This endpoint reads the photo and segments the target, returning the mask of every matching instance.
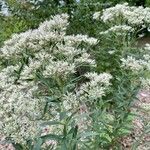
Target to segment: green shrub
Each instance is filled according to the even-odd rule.
[[[105,150],[112,149],[121,149],[120,139],[131,133],[133,129],[132,124],[135,115],[131,111],[135,100],[137,100],[137,94],[141,88],[150,88],[150,80],[146,78],[150,71],[150,45],[148,44],[143,48],[136,47],[137,36],[141,29],[149,27],[150,8],[131,7],[126,4],[123,4],[101,10],[92,15],[95,7],[91,6],[87,8],[81,13],[90,11],[90,13],[83,22],[86,23],[86,19],[94,24],[86,24],[76,30],[77,23],[73,21],[72,15],[62,14],[54,16],[40,24],[38,28],[28,30],[24,32],[12,35],[10,39],[5,41],[0,51],[0,100],[1,104],[0,109],[0,134],[5,137],[5,142],[12,143],[15,148],[21,150],[35,150],[46,149],[74,150],[78,149],[85,150],[101,149]],[[96,37],[95,39],[86,35],[79,34],[85,25],[86,27],[82,33],[86,32]],[[76,21],[81,11],[75,11]]]

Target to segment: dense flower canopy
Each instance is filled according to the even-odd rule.
[[[42,131],[44,127],[40,125],[47,120],[55,120],[60,119],[56,108],[49,108],[50,113],[54,115],[48,116],[44,114],[44,109],[46,105],[46,97],[51,96],[57,96],[62,103],[62,109],[67,111],[70,110],[74,111],[79,108],[79,103],[83,104],[87,101],[91,101],[101,98],[105,93],[110,84],[109,82],[112,77],[106,73],[101,74],[93,73],[86,73],[84,77],[89,78],[89,82],[81,84],[79,88],[75,87],[70,91],[64,92],[62,88],[76,73],[78,68],[82,66],[89,66],[94,67],[96,66],[95,62],[85,48],[82,48],[85,44],[90,46],[97,44],[97,39],[88,37],[87,35],[66,35],[66,29],[68,25],[68,14],[55,15],[51,20],[41,23],[38,29],[30,30],[23,33],[13,35],[11,39],[6,41],[0,51],[0,57],[8,60],[11,65],[5,67],[1,65],[0,78],[0,100],[1,104],[0,109],[0,132],[6,136],[19,143],[25,143],[26,140],[30,140],[43,134]],[[62,129],[52,130],[51,128],[50,133],[58,132]],[[55,87],[51,87],[52,83],[56,84]]]
[[[149,29],[150,19],[150,8],[130,6],[126,3],[114,6],[95,13],[92,20],[95,28],[91,33],[98,38],[95,38],[69,31],[71,27],[69,23],[70,18],[68,14],[61,14],[50,17],[52,18],[39,24],[38,28],[31,29],[21,33],[13,34],[10,39],[5,41],[0,50],[0,136],[4,137],[4,141],[12,143],[14,147],[18,146],[24,149],[44,149],[42,150],[53,149],[117,149],[121,138],[131,133],[133,117],[132,108],[140,88],[150,89],[150,81],[149,77],[150,69],[150,43],[144,46],[139,48],[136,43],[139,33],[145,29]],[[43,1],[28,0],[23,2],[29,2],[37,5]]]
[[[128,22],[126,23],[132,26],[134,26],[149,25],[150,21],[150,8],[147,7],[145,8],[141,6],[137,7],[133,6],[129,6],[128,3],[123,3],[125,4],[117,4],[116,6],[108,8],[103,10],[102,14],[102,16],[100,12],[96,12],[93,17],[95,18],[93,19],[100,19],[104,21],[105,22],[111,22],[115,23],[116,20],[119,20],[121,24],[121,17],[122,19],[123,23]]]

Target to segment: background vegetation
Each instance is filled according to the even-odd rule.
[[[3,0],[1,3],[2,6],[2,2],[5,2],[6,6],[8,9],[10,15],[4,16],[6,15],[1,14],[0,19],[1,24],[0,25],[0,45],[14,33],[22,32],[27,30],[28,29],[32,29],[36,28],[39,24],[41,22],[42,22],[47,19],[52,15],[64,12],[66,12],[71,15],[70,16],[70,28],[68,29],[68,33],[85,33],[89,35],[93,34],[95,35],[96,34],[97,26],[93,23],[92,16],[95,11],[100,10],[118,3],[129,2],[129,4],[134,5],[139,5],[148,6],[150,5],[150,1],[148,0],[78,0],[80,1],[72,0],[51,0],[35,1],[26,0],[28,1],[7,0]]]
[[[8,15],[1,13],[0,18],[0,46],[15,33],[23,32],[29,29],[36,29],[39,25],[42,22],[50,19],[51,15],[54,15],[64,13],[68,13],[69,17],[69,25],[67,29],[67,34],[71,35],[74,34],[83,34],[94,37],[98,39],[98,43],[94,46],[90,47],[89,50],[93,58],[95,58],[97,66],[94,71],[100,73],[105,72],[110,73],[114,77],[112,80],[113,87],[112,85],[110,92],[103,99],[102,104],[95,102],[93,106],[95,107],[91,115],[94,130],[99,133],[104,133],[103,137],[99,137],[99,135],[92,135],[92,133],[86,134],[81,136],[94,136],[96,140],[94,142],[89,140],[92,144],[92,148],[97,149],[100,147],[103,149],[108,149],[112,148],[115,149],[120,148],[120,139],[124,136],[130,134],[132,129],[132,120],[134,115],[131,112],[132,103],[136,98],[139,88],[137,80],[138,80],[138,76],[127,70],[121,69],[120,64],[121,66],[120,58],[125,57],[129,54],[133,55],[133,56],[137,54],[138,57],[142,57],[142,55],[135,47],[137,43],[136,42],[139,33],[137,33],[133,36],[131,41],[125,37],[125,41],[121,42],[120,37],[112,35],[108,38],[99,35],[100,31],[104,31],[109,29],[109,25],[101,21],[97,21],[93,19],[93,15],[95,12],[117,4],[127,2],[131,5],[139,6],[141,5],[146,6],[150,6],[150,0],[82,0],[78,1],[74,0],[51,0],[35,1],[30,1],[4,0],[9,13]],[[71,149],[69,150],[74,150],[74,147],[78,141],[77,138],[77,127],[74,126],[74,122],[69,118],[67,116],[64,112],[60,112],[60,114],[65,121],[64,129],[63,136],[65,137],[60,143],[60,147],[66,148],[66,144],[69,140]],[[38,147],[43,142],[39,141],[42,139],[38,139],[33,147]],[[79,77],[85,72],[86,72],[86,68],[80,68],[82,71],[76,76]],[[6,62],[2,62],[2,68],[8,63],[13,63],[7,59]],[[28,64],[28,60],[23,58],[21,63]],[[100,125],[98,123],[102,120],[103,122],[102,129],[99,128]],[[112,120],[111,116],[107,116],[107,112],[111,113],[114,118]],[[53,125],[58,125],[58,122],[49,122]],[[37,76],[37,79],[42,81],[41,76]],[[112,51],[116,51],[115,54],[109,55]],[[147,33],[147,29],[141,32]],[[55,105],[59,105],[57,99]],[[28,146],[33,146],[30,142]],[[14,144],[15,147],[20,146]],[[58,138],[58,136],[54,137],[51,138]],[[134,45],[132,43],[128,43],[132,41]],[[73,128],[67,128],[68,126]],[[90,145],[84,145],[88,147]],[[90,104],[89,105],[93,110]]]

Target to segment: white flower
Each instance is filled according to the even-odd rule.
[[[20,78],[23,79],[30,79],[31,78],[32,79],[35,75],[37,69],[40,68],[40,67],[42,63],[42,59],[41,61],[37,60],[31,60],[33,59],[29,60],[29,64],[24,66],[24,67],[20,75]]]
[[[15,82],[15,81],[17,77],[13,76],[16,70],[17,71],[19,69],[19,65],[15,66],[9,66],[1,70],[0,75],[0,89],[6,89]]]
[[[77,45],[80,44],[82,42],[84,42],[90,45],[94,45],[97,44],[98,40],[97,42],[97,39],[93,38],[90,38],[86,35],[77,34],[77,35],[66,36],[64,37],[64,41],[68,42],[68,44],[79,46]]]
[[[42,47],[47,45],[48,43],[52,41],[53,42],[62,40],[64,35],[65,35],[65,31],[68,24],[68,15],[66,14],[60,14],[62,15],[57,15],[53,17],[52,18],[50,21],[46,21],[40,24],[39,28],[37,29],[27,31],[23,33],[18,34],[14,34],[11,39],[6,41],[4,44],[4,45],[0,50],[3,54],[5,56],[10,57],[19,55],[27,50],[37,51],[41,49],[42,49]]]
[[[110,54],[111,55],[115,53],[115,50],[111,50],[107,52]]]
[[[135,28],[137,28],[137,27],[145,25],[146,27],[150,22],[150,8],[145,8],[141,6],[137,7],[133,6],[131,7],[126,3],[122,4],[117,4],[116,6],[104,9],[102,13],[101,20],[106,23],[106,22],[110,22],[115,24],[117,23],[122,24],[126,24],[126,23]]]
[[[0,124],[2,124],[1,129],[0,127],[0,132],[10,137],[14,140],[19,143],[24,143],[24,139],[32,139],[38,134],[40,130],[40,126],[39,126],[41,121],[39,120],[41,117],[43,112],[45,101],[44,103],[44,99],[39,99],[34,97],[33,93],[37,90],[38,87],[32,83],[25,83],[21,85],[13,85],[11,86],[6,90],[0,93],[0,101],[2,105],[0,107],[0,111],[4,113],[6,115],[1,116],[0,119]]]
[[[63,101],[63,105],[64,109],[68,111],[68,110],[71,111],[76,109],[77,110],[79,106],[79,102],[76,94],[70,93],[72,92],[67,92],[67,93],[63,95],[62,99]]]
[[[108,34],[112,32],[115,34],[120,35],[125,35],[123,34],[127,35],[126,34],[134,31],[134,30],[131,26],[123,25],[116,25],[111,27],[107,30],[99,33],[102,34]]]
[[[150,27],[147,28],[148,32],[150,32]]]
[[[139,36],[138,34],[139,38],[141,38],[145,36],[144,32],[143,34],[139,34]]]
[[[62,14],[60,15],[56,15],[53,17],[52,18],[50,21],[46,21],[40,24],[39,29],[39,30],[43,32],[43,31],[46,32],[50,32],[52,30],[56,31],[55,30],[57,31],[55,32],[61,32],[65,31],[67,26],[68,26],[68,20],[69,16],[66,14]]]
[[[143,109],[145,109],[148,113],[150,110],[150,103],[141,103],[140,107]]]
[[[98,20],[100,16],[100,12],[95,12],[93,16],[93,20],[94,19]]]
[[[110,74],[104,73],[100,74],[94,73],[88,73],[84,75],[86,76],[86,77],[90,79],[90,81],[85,83],[81,86],[79,91],[78,92],[81,97],[81,100],[84,100],[82,99],[86,100],[88,98],[92,100],[94,99],[98,99],[105,95],[105,92],[107,88],[110,84],[110,79],[112,79],[112,76]]]
[[[109,86],[110,85],[110,81],[112,78],[112,76],[110,74],[106,73],[96,74],[98,73],[89,73],[85,74],[86,77],[90,79],[93,84],[93,82],[96,83],[91,85],[102,84],[106,85],[104,86]]]
[[[73,64],[69,64],[68,62],[62,61],[55,61],[57,62],[53,61],[49,63],[50,64],[46,66],[46,68],[43,73],[44,76],[51,76],[56,75],[60,76],[65,77],[69,74],[75,73],[75,65]]]
[[[82,63],[80,64],[84,63],[88,64],[94,67],[96,66],[96,64],[95,60],[91,59],[90,56],[91,58],[90,54],[86,53],[84,53],[80,56],[82,57],[80,57],[76,59],[75,58],[75,63],[79,64]]]
[[[59,43],[55,46],[57,46],[57,49],[53,52],[57,54],[61,54],[65,56],[67,56],[65,57],[69,60],[72,60],[74,56],[75,56],[83,52],[84,52],[84,50],[78,49],[73,46],[68,45],[70,44],[64,45]]]
[[[131,56],[127,56],[126,60],[125,58],[123,58],[121,59],[122,63],[122,66],[120,66],[126,69],[132,70],[134,72],[138,73],[138,71],[143,71],[145,68],[148,72],[150,69],[150,58],[149,60],[150,55],[146,54],[144,56],[143,54],[143,59],[137,59]]]
[[[128,56],[127,59],[122,58],[121,60],[122,62],[122,67],[126,68],[127,69],[131,69],[131,70],[136,72],[142,70],[143,70],[143,66],[140,62],[140,60],[136,60],[134,57],[130,56]]]
[[[106,90],[110,84],[111,75],[105,73],[103,74],[91,73],[84,75],[91,81],[81,84],[78,88],[76,84],[70,88],[67,82],[72,82],[71,80],[75,78],[75,74],[76,68],[86,64],[94,66],[96,65],[95,60],[90,55],[85,47],[85,45],[89,46],[97,44],[98,40],[94,38],[79,34],[77,35],[66,35],[66,29],[68,25],[68,14],[55,15],[51,20],[41,23],[37,29],[27,31],[19,34],[15,34],[8,40],[4,44],[4,45],[0,50],[0,57],[3,58],[8,59],[10,64],[14,64],[6,67],[1,65],[0,76],[0,133],[10,138],[16,143],[25,144],[29,140],[34,140],[37,136],[51,134],[61,134],[63,129],[62,125],[48,128],[48,132],[42,132],[45,128],[43,124],[48,120],[53,121],[59,121],[60,117],[60,111],[66,111],[68,116],[73,112],[79,110],[79,106],[87,101],[94,102],[91,100],[101,98],[106,92]],[[46,113],[43,112],[46,104],[46,100],[50,95],[60,99],[60,105],[51,104]],[[53,85],[49,88],[49,84],[51,80],[57,81],[57,86]],[[52,140],[46,143],[57,146],[56,142]]]
[[[141,83],[141,84],[143,88],[143,89],[150,90],[150,79],[149,78],[145,79],[146,78],[142,78],[140,79]]]

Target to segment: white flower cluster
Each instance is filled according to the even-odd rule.
[[[30,76],[30,78],[32,77],[32,73],[36,70],[41,67],[43,63],[46,65],[46,70],[44,71],[44,75],[59,74],[63,75],[62,74],[66,75],[68,71],[68,73],[74,73],[75,71],[75,64],[71,62],[73,62],[75,56],[79,55],[81,57],[76,57],[76,64],[79,63],[83,63],[85,62],[92,65],[95,65],[95,61],[91,59],[89,54],[86,54],[84,49],[82,50],[77,48],[80,43],[84,42],[90,45],[93,45],[97,43],[97,39],[93,38],[89,38],[88,36],[84,35],[71,35],[69,36],[65,35],[65,31],[67,27],[68,23],[68,15],[64,14],[60,15],[57,15],[53,17],[51,21],[45,21],[44,23],[40,24],[39,28],[31,31],[30,29],[29,31],[19,34],[17,34],[13,35],[11,39],[5,42],[3,47],[0,50],[2,54],[3,57],[8,58],[17,58],[22,57],[23,54],[27,55],[31,53],[35,53],[36,51],[36,57],[33,59],[29,59],[29,61],[28,65],[24,67],[22,72],[21,73],[21,77],[25,77],[26,78]],[[62,60],[56,61],[58,55],[62,54],[64,60],[65,57],[65,62]],[[47,59],[47,64],[43,62],[46,62]]]
[[[148,78],[144,79],[146,78],[141,78],[140,81],[141,79],[141,84],[143,89],[150,90],[150,79]]]
[[[39,3],[39,2],[43,2],[45,0],[17,0],[21,3],[30,3],[35,5]]]
[[[128,3],[123,3],[125,4],[117,4],[116,6],[108,8],[103,10],[102,15],[100,18],[100,13],[96,12],[96,14],[94,14],[94,18],[97,19],[101,18],[102,21],[106,22],[110,22],[118,20],[120,20],[120,22],[121,24],[121,21],[125,21],[126,23],[126,20],[128,24],[132,26],[132,25],[134,26],[138,26],[145,25],[150,23],[150,8],[147,7],[145,8],[141,6],[140,7],[130,6],[129,7]]]
[[[110,83],[111,78],[112,80],[112,76],[110,74],[106,73],[103,73],[99,74],[90,72],[84,75],[89,81],[85,83],[84,83],[77,89],[76,89],[75,93],[67,93],[67,94],[63,96],[64,102],[64,104],[63,102],[65,108],[68,108],[68,110],[72,108],[72,106],[78,108],[79,102],[84,103],[86,103],[86,101],[90,101],[92,104],[93,100],[97,100],[101,98],[106,94],[106,91],[111,84]]]
[[[88,80],[88,81],[84,83],[78,88],[73,92],[68,92],[67,94],[63,95],[63,105],[64,109],[70,112],[74,111],[79,109],[79,110],[75,117],[75,121],[76,123],[79,127],[79,132],[85,132],[88,128],[88,126],[91,126],[91,121],[88,114],[90,109],[89,105],[86,104],[88,103],[93,104],[96,100],[100,101],[102,97],[106,95],[108,88],[111,84],[110,83],[110,79],[111,81],[112,77],[110,74],[106,73],[102,73],[100,74],[89,72],[84,75]]]
[[[51,21],[46,21],[40,25],[37,29],[27,31],[23,33],[13,35],[11,39],[6,41],[3,46],[0,50],[0,56],[9,62],[10,66],[0,66],[1,70],[0,71],[0,104],[1,102],[0,111],[0,134],[4,135],[11,138],[16,142],[24,144],[26,140],[34,139],[40,133],[41,127],[40,125],[45,121],[43,117],[44,108],[46,103],[44,95],[55,93],[56,94],[59,92],[57,88],[57,91],[48,93],[48,87],[41,87],[43,82],[42,81],[50,78],[57,82],[61,82],[65,83],[70,74],[74,74],[76,72],[76,68],[85,65],[93,66],[97,65],[85,48],[83,48],[86,44],[89,46],[97,43],[97,39],[88,37],[87,35],[66,35],[66,29],[68,25],[68,14],[63,14],[52,17]],[[105,73],[99,75],[95,73],[89,73],[85,75],[91,81],[86,83],[81,84],[80,88],[75,88],[73,92],[71,91],[64,93],[60,96],[62,103],[63,110],[76,109],[79,107],[79,103],[83,100],[90,99],[95,99],[100,98],[104,95],[107,88],[110,85],[109,80],[111,79],[111,75]],[[46,116],[49,120],[55,120],[59,118],[56,108],[52,108],[49,110],[52,114],[56,114],[54,118],[50,118]],[[39,73],[43,77],[40,81]],[[52,96],[58,96],[56,95],[49,95]],[[38,94],[42,92],[42,95]],[[56,89],[54,86],[54,90]]]
[[[123,58],[121,59],[122,63],[122,67],[127,68],[125,69],[129,69],[135,72],[137,72],[144,69],[143,67],[144,61],[140,59],[137,60],[137,59],[131,56],[127,56],[126,60],[125,58]]]
[[[142,75],[139,80],[141,84],[141,87],[144,89],[149,90],[150,88],[150,79],[146,77],[146,79],[143,73],[145,72],[147,73],[145,74],[150,73],[150,44],[146,44],[145,48],[143,50],[142,48],[142,53],[144,53],[141,59],[136,59],[135,57],[131,56],[127,56],[126,60],[125,58],[123,58],[121,59],[122,63],[122,67],[128,70],[130,70],[134,73],[137,74],[141,75],[140,74]]]
[[[76,116],[76,121],[79,124],[81,124],[82,121],[80,119],[81,119],[80,114],[87,113],[87,109],[86,102],[94,103],[92,102],[95,100],[99,100],[103,97],[101,96],[105,96],[107,90],[109,85],[111,85],[110,82],[110,81],[112,78],[112,76],[110,74],[106,73],[98,74],[94,72],[95,73],[88,72],[90,73],[85,74],[85,77],[88,78],[89,81],[85,83],[81,84],[82,85],[73,92],[69,92],[63,95],[62,100],[63,98],[63,105],[64,109],[70,112],[74,111],[78,109],[80,109],[80,110]],[[84,124],[81,129],[83,132],[83,128],[85,129],[87,125]],[[86,120],[86,116],[84,119]],[[77,118],[79,118],[79,120],[78,120]]]
[[[123,58],[121,59],[122,63],[122,67],[126,68],[127,69],[132,70],[134,72],[138,73],[140,71],[145,71],[143,70],[150,71],[150,44],[146,44],[144,48],[138,51],[142,54],[141,55],[140,59],[136,58],[132,56],[127,56],[127,58]]]
[[[6,136],[6,137],[10,137],[16,142],[21,143],[25,143],[25,139],[32,139],[39,133],[40,129],[40,122],[39,120],[42,116],[45,103],[44,99],[40,98],[40,99],[35,97],[34,94],[37,90],[38,87],[33,83],[31,81],[30,83],[26,82],[23,82],[17,85],[14,84],[10,85],[9,83],[9,87],[1,89],[0,96],[0,100],[1,104],[0,109],[0,133]],[[8,77],[11,78],[11,76]]]
[[[67,110],[74,110],[79,107],[79,102],[76,94],[69,92],[67,92],[67,93],[63,95],[62,100],[63,98],[63,107]]]
[[[129,33],[134,31],[134,30],[131,26],[125,25],[116,25],[112,27],[111,27],[107,30],[103,32],[100,32],[100,34],[107,34],[112,32],[113,33],[118,34],[116,35],[121,35]]]
[[[52,46],[51,44],[55,43],[56,45],[57,43],[61,44],[62,47],[63,45],[63,40],[65,43],[65,45],[72,46],[76,44],[79,44],[82,42],[88,43],[89,45],[93,45],[97,43],[97,39],[93,38],[89,38],[88,36],[84,35],[75,35],[65,36],[66,29],[68,24],[68,15],[66,14],[60,14],[62,15],[57,15],[53,17],[52,18],[50,21],[46,21],[40,24],[39,28],[38,29],[30,30],[20,34],[14,34],[11,39],[6,41],[4,44],[4,45],[0,50],[3,54],[3,56],[8,57],[17,56],[27,51],[30,52],[37,52],[42,49],[49,49],[49,53],[51,50],[50,46]],[[77,48],[78,45],[76,45]]]
[[[57,76],[61,76],[66,77],[67,75],[73,73],[71,74],[75,73],[75,67],[74,63],[70,64],[69,62],[65,61],[58,61],[56,62],[52,61],[51,64],[50,62],[48,66],[47,64],[45,71],[44,69],[43,75],[47,77],[50,76],[54,75]]]
[[[102,34],[107,34],[111,32],[115,33],[119,35],[127,35],[127,33],[129,33],[137,31],[142,29],[145,28],[149,29],[150,19],[150,8],[147,7],[145,8],[141,6],[140,7],[130,6],[129,7],[128,3],[123,3],[125,4],[117,4],[116,6],[104,9],[102,12],[98,12],[94,13],[93,18],[93,19],[100,20],[101,20],[108,25],[110,25],[110,28],[104,32],[99,33]]]
[[[86,76],[84,77],[86,77],[91,80],[90,81],[85,83],[82,85],[77,93],[81,95],[80,96],[81,101],[94,100],[96,100],[100,98],[105,95],[107,87],[110,85],[110,79],[112,79],[112,76],[110,74],[104,73],[100,74],[94,73],[88,73],[84,75]]]
[[[64,36],[66,27],[67,27],[68,23],[68,15],[64,14],[61,15],[57,15],[53,17],[52,18],[50,21],[46,21],[41,24],[40,25],[38,29],[30,30],[23,33],[18,34],[14,34],[10,40],[7,40],[4,44],[4,48],[3,46],[0,50],[6,58],[7,57],[12,57],[13,54],[13,57],[21,54],[24,52],[31,50],[31,52],[36,52],[42,49],[51,44],[50,42],[54,42],[61,41]]]
[[[125,58],[123,58],[121,59],[122,63],[122,67],[127,68],[125,69],[129,69],[136,72],[137,71],[144,71],[145,70],[150,71],[150,58],[149,60],[150,56],[150,55],[146,54],[148,55],[143,55],[143,58],[141,59],[136,59],[135,57],[131,56],[127,56],[126,60]]]
[[[15,82],[16,78],[15,76],[12,76],[15,70],[16,70],[20,67],[18,66],[8,66],[8,67],[1,70],[0,75],[0,90],[3,89],[7,89],[8,88]]]
[[[101,13],[99,12],[95,12],[93,15],[93,19],[94,19],[98,20],[100,17]]]

